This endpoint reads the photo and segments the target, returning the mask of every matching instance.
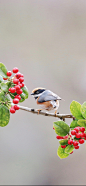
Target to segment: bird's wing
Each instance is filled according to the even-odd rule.
[[[53,101],[60,100],[62,99],[60,97],[49,90],[45,90],[45,92],[43,92],[43,94],[39,97],[38,102],[40,103],[53,100]]]

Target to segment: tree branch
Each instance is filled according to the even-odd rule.
[[[75,120],[75,117],[73,115],[69,114],[59,114],[55,115],[54,113],[45,112],[41,111],[40,110],[39,115],[49,116],[54,117],[58,117],[60,119],[65,120],[65,118],[73,118],[71,119]],[[26,107],[22,106],[19,105],[19,106],[21,110],[26,110],[24,111],[30,112],[34,114],[38,114],[38,110]]]

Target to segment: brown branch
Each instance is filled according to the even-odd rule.
[[[39,115],[49,116],[54,117],[58,117],[60,119],[65,120],[65,118],[72,118],[74,121],[75,117],[73,115],[69,114],[59,114],[55,115],[54,113],[45,112],[41,111],[40,110]],[[22,106],[19,105],[19,106],[21,110],[26,110],[24,111],[30,112],[34,114],[38,114],[38,110],[26,107]]]

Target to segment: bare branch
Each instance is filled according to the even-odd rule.
[[[59,114],[55,115],[54,113],[45,112],[41,111],[40,110],[39,115],[49,116],[53,117],[57,117],[65,121],[65,118],[72,118],[74,121],[75,117],[73,115],[69,114]],[[30,112],[34,114],[38,114],[38,110],[26,107],[22,106],[19,105],[19,106],[21,110],[26,110],[24,111]]]

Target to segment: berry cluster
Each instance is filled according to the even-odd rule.
[[[79,149],[79,145],[84,143],[85,139],[86,141],[86,137],[85,128],[83,127],[78,127],[80,126],[76,127],[72,130],[70,135],[67,135],[63,137],[57,135],[56,137],[58,140],[67,139],[68,139],[68,145],[73,145],[75,149]],[[62,148],[66,148],[67,145],[61,145]],[[72,151],[70,154],[71,154],[74,152]]]
[[[19,102],[21,98],[21,96],[20,96],[22,93],[23,92],[21,88],[24,87],[24,82],[23,84],[24,80],[24,75],[20,73],[19,74],[19,69],[17,67],[13,68],[13,69],[12,72],[10,72],[12,71],[8,71],[7,74],[8,77],[12,76],[12,73],[13,71],[13,73],[15,73],[14,77],[12,79],[12,84],[13,82],[12,87],[9,88],[9,92],[13,94],[16,93],[15,98],[14,96],[13,102],[15,105],[10,108],[10,112],[13,113],[15,113],[16,110],[19,110],[19,106],[17,105]],[[4,78],[4,80],[8,79],[9,78]]]

